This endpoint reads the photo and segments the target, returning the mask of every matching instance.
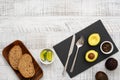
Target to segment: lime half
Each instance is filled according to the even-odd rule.
[[[48,51],[46,57],[46,58],[50,63],[52,60],[53,56],[53,52],[52,51]]]
[[[43,61],[47,60],[46,59],[47,50],[43,50],[40,55],[41,60]]]

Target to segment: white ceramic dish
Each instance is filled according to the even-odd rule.
[[[48,50],[52,51],[52,61],[46,61],[48,60],[43,61],[40,57],[42,51],[45,50],[44,48],[40,53],[39,55],[39,59],[42,64],[47,64],[45,65],[53,63],[55,59],[54,51],[51,49],[47,49]]]
[[[105,41],[101,43],[100,48],[101,52],[104,54],[108,54],[112,53],[114,47],[113,46],[112,42],[108,41]],[[102,48],[103,44],[106,44],[104,43],[109,43],[111,46],[111,50],[107,52],[105,52]]]

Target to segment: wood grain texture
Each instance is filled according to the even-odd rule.
[[[3,16],[66,16],[70,15],[75,16],[120,16],[120,0],[58,0],[60,1],[56,0],[0,0],[0,15]]]
[[[67,73],[65,77],[62,76],[62,74],[63,66],[60,61],[56,54],[55,56],[55,60],[53,64],[49,66],[46,66],[40,63],[39,59],[39,55],[40,51],[44,48],[52,48],[53,46],[54,45],[67,38],[73,34],[81,30],[99,19],[101,19],[112,38],[119,49],[120,51],[120,40],[119,42],[120,36],[120,0],[0,0],[0,53],[0,80],[19,80],[19,79],[9,66],[6,61],[3,57],[2,55],[2,51],[4,47],[12,42],[17,39],[22,40],[25,44],[32,54],[31,54],[42,68],[44,72],[44,77],[40,80],[95,80],[94,76],[97,71],[102,70],[106,72],[110,78],[110,80],[119,80],[120,78],[120,67],[117,68],[117,70],[111,72],[105,69],[104,64],[105,60],[97,65],[94,66],[81,74],[80,74],[74,78],[70,79]],[[111,57],[115,57],[120,62],[119,53],[116,54]],[[62,16],[68,16],[70,17],[60,17]],[[53,16],[51,17],[47,17],[49,16]],[[58,16],[57,17],[53,17],[54,16]]]

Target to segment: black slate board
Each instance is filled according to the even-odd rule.
[[[75,42],[77,42],[77,41],[81,36],[82,35],[83,35],[85,39],[85,43],[84,43],[83,47],[80,48],[78,54],[75,65],[74,70],[71,74],[70,69],[72,65],[73,61],[76,51],[77,48],[75,44],[74,47],[74,49],[72,54],[69,60],[68,67],[67,66],[67,71],[69,75],[71,78],[82,72],[96,64],[110,56],[116,53],[117,51],[118,53],[118,50],[110,36],[106,30],[104,26],[101,21],[102,20],[98,20],[98,21],[89,26],[81,31],[78,32],[74,35],[76,35],[76,39]],[[63,41],[53,47],[61,61],[64,66],[67,59],[67,57],[69,50],[72,38],[72,36],[70,36],[70,37]],[[100,50],[100,46],[101,42],[106,41],[106,40],[111,41],[113,43],[114,49],[112,53],[107,55],[103,54]],[[99,33],[101,37],[101,39],[100,44],[94,47],[89,46],[88,41],[87,43],[88,37],[89,35],[93,33],[95,33],[95,32]],[[85,57],[85,53],[89,50],[91,49],[95,49],[94,50],[98,51],[99,55],[97,60],[96,61],[92,63],[86,62]]]

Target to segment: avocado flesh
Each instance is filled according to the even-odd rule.
[[[98,33],[94,33],[90,35],[88,39],[88,41],[89,45],[94,46],[98,45],[100,41],[100,35]]]
[[[94,50],[90,50],[86,53],[85,58],[87,62],[94,62],[98,57],[98,52]],[[94,54],[94,58],[92,59],[89,58],[89,54],[92,54],[90,53]]]

